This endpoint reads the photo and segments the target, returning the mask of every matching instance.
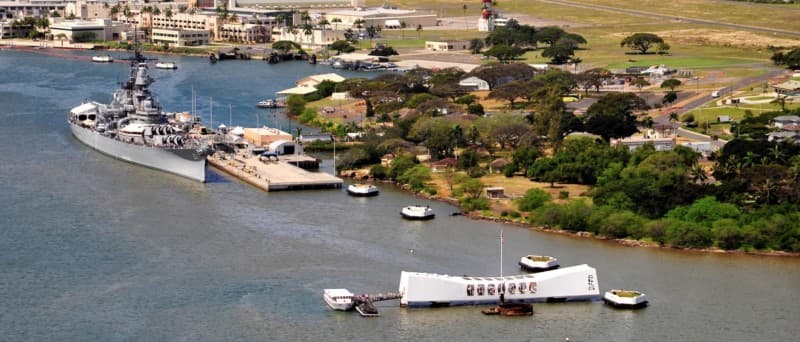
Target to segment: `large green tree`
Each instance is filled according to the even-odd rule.
[[[618,138],[627,137],[637,132],[636,123],[635,110],[647,109],[647,106],[644,100],[635,94],[631,93],[609,93],[601,98],[589,107],[584,123],[586,131],[595,134],[600,135],[604,140],[608,141],[612,138]]]
[[[650,33],[635,33],[623,39],[620,43],[621,48],[626,46],[638,51],[642,54],[646,54],[651,47],[658,44],[664,43],[664,39],[657,35]]]

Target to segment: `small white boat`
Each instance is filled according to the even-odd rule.
[[[557,268],[560,266],[558,260],[554,257],[549,256],[533,255],[526,255],[520,259],[519,264],[522,269],[532,272],[539,272],[552,270]]]
[[[112,57],[109,55],[105,55],[101,56],[93,56],[92,59],[93,62],[104,63],[108,63],[113,62],[113,57]]]
[[[347,189],[347,193],[350,195],[360,197],[376,196],[379,194],[379,190],[377,186],[370,184],[350,184]]]
[[[275,100],[271,99],[266,99],[257,103],[257,107],[264,108],[275,108],[277,107],[277,103]]]
[[[605,292],[603,299],[606,304],[616,307],[623,308],[631,308],[633,309],[646,307],[648,303],[647,296],[643,293],[636,291],[614,289],[609,291]]]
[[[323,298],[326,303],[331,309],[343,311],[348,311],[353,309],[354,306],[353,297],[355,295],[346,289],[323,289]]]
[[[176,64],[172,62],[160,62],[155,64],[155,67],[159,69],[177,69],[177,64]]]
[[[413,205],[411,206],[407,206],[401,209],[401,214],[404,218],[412,220],[423,220],[434,219],[435,215],[434,211],[428,206]]]

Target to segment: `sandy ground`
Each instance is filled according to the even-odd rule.
[[[800,46],[800,40],[774,37],[764,34],[738,30],[739,31],[708,29],[683,29],[681,30],[675,30],[652,32],[668,41],[694,45],[717,45],[750,48],[759,47],[778,46],[783,47]],[[615,33],[613,36],[622,38],[631,34],[632,32]]]

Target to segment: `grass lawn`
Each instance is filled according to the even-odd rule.
[[[539,188],[544,190],[551,194],[555,203],[563,203],[569,199],[582,198],[591,203],[591,198],[583,195],[589,190],[588,186],[572,184],[557,184],[551,188],[549,183],[534,182],[522,176],[517,176],[509,178],[501,174],[487,174],[480,179],[486,187],[503,187],[506,196],[513,197],[502,199],[491,199],[491,214],[495,216],[499,217],[503,211],[509,212],[518,210],[512,198],[517,198],[523,195],[528,189]],[[437,191],[437,196],[446,197],[451,197],[452,195],[443,173],[434,173],[429,184],[434,186]],[[570,194],[566,200],[558,199],[560,191],[566,191]],[[524,221],[524,217],[519,219]]]
[[[765,27],[789,31],[800,31],[800,4],[784,4],[780,5],[758,4],[747,2],[700,0],[674,0],[670,1],[654,0],[621,1],[617,0],[571,0],[575,2],[608,6],[612,7],[646,11],[652,9],[658,13],[698,19],[713,20],[728,23]]]
[[[571,0],[574,2],[607,6],[624,9],[643,10],[656,9],[657,13],[697,19],[712,20],[729,23],[771,28],[789,31],[800,31],[800,4],[788,4],[778,5],[743,2],[708,0],[675,0],[671,1],[651,0],[628,1],[610,0]],[[603,10],[578,8],[573,6],[560,5],[537,0],[500,0],[495,8],[504,13],[520,13],[540,18],[569,21],[578,24],[600,25],[614,27],[619,30],[626,30],[625,25],[652,24],[654,19],[642,16],[620,13],[614,13]],[[399,7],[433,11],[443,17],[464,16],[474,15],[477,19],[481,4],[477,1],[453,0],[395,0],[390,3]],[[384,0],[367,0],[367,6],[381,6]],[[462,9],[465,4],[467,9]]]

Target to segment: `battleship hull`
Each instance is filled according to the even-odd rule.
[[[127,143],[104,136],[93,130],[70,123],[70,127],[73,134],[79,141],[98,151],[118,159],[132,163],[171,173],[204,183],[206,179],[206,160],[205,155],[193,148],[178,148],[156,147]]]

